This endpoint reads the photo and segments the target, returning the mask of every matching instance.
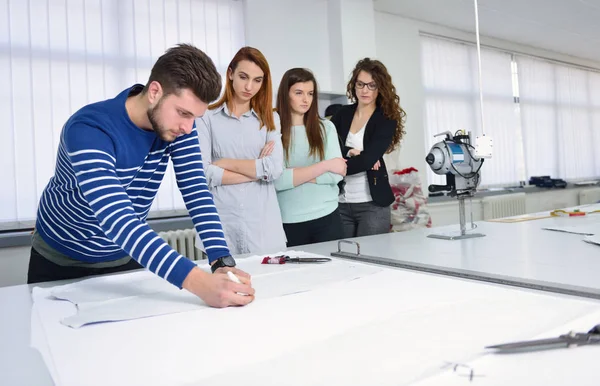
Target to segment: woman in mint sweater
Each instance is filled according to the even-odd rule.
[[[285,169],[275,185],[288,247],[340,239],[342,235],[341,219],[338,210],[338,184],[346,173],[346,161],[342,158],[336,128],[330,121],[320,119],[318,114],[317,83],[312,73],[306,69],[295,68],[287,71],[282,78],[278,91],[276,108],[280,117]]]

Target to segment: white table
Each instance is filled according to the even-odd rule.
[[[600,213],[579,218],[556,217],[515,223],[478,222],[476,232],[484,233],[485,237],[461,240],[444,240],[428,238],[427,234],[457,231],[458,225],[350,239],[359,243],[361,254],[367,257],[364,261],[368,261],[400,267],[525,287],[600,299],[600,246],[584,242],[581,235],[550,231],[541,228],[549,226],[565,226],[600,220]],[[338,242],[329,242],[304,247],[307,251],[327,255],[338,250]],[[343,251],[355,252],[354,246],[343,244]]]
[[[382,294],[382,303],[368,304],[372,312],[394,306],[398,309],[380,320],[368,319],[361,326],[340,330],[340,335],[324,335],[309,345],[292,349],[284,356],[281,352],[274,358],[258,358],[256,363],[239,367],[234,363],[230,364],[229,378],[217,376],[205,380],[210,384],[228,384],[244,380],[248,384],[334,384],[341,378],[346,383],[363,384],[374,376],[381,384],[446,384],[448,374],[427,366],[426,361],[447,358],[473,364],[491,374],[520,361],[515,357],[486,356],[477,348],[507,340],[547,336],[573,328],[585,330],[600,321],[600,303],[593,300],[515,288],[403,270],[391,270],[404,275],[402,280],[380,283],[398,292]],[[457,226],[358,238],[362,253],[396,261],[435,266],[443,270],[463,270],[478,273],[482,276],[501,275],[516,281],[545,282],[551,290],[579,288],[593,295],[600,289],[597,273],[600,269],[600,247],[582,242],[582,236],[541,230],[542,226],[552,223],[569,223],[572,219],[555,218],[510,224],[480,222],[478,231],[487,234],[484,238],[453,241],[430,239],[425,235],[435,232],[455,230]],[[51,385],[52,381],[38,352],[29,347],[32,302],[28,285],[0,288],[0,385]],[[598,384],[591,371],[581,372],[582,360],[591,363],[592,358],[597,358],[600,348],[589,347],[542,354],[527,354],[527,360],[550,372],[552,380],[559,384],[572,373],[580,372],[579,384]],[[305,333],[303,324],[294,324],[309,303],[303,294],[269,304],[262,302],[236,312],[247,313],[249,322],[260,323],[260,317],[294,304],[291,316],[281,315],[274,319],[281,323],[290,323],[290,335]],[[440,306],[436,296],[424,295],[431,287],[442,296],[454,290],[468,294],[489,292],[489,302],[475,297],[459,307],[450,300]],[[252,345],[275,344],[266,334],[241,331],[223,339],[223,344],[235,347],[248,336]],[[326,294],[333,307],[350,307],[343,300],[353,291],[351,287]],[[336,241],[308,246],[302,250],[328,255],[337,249]],[[521,371],[515,384],[541,384],[542,379],[533,372]],[[326,307],[317,311],[324,317],[324,328],[334,328],[335,311]],[[402,366],[415,370],[419,378],[402,378]],[[374,364],[381,365],[393,379],[379,377],[386,372],[370,373]],[[199,346],[197,354],[199,366],[210,353]],[[490,341],[487,328],[497,332],[497,338]],[[326,375],[318,379],[310,376],[320,373]],[[488,376],[491,385],[499,379]],[[146,323],[158,323],[162,316]],[[265,317],[264,323],[267,327],[271,319]],[[549,361],[535,361],[543,356]],[[263,371],[273,365],[272,371]],[[464,382],[457,378],[452,382]]]
[[[475,363],[475,368],[486,368],[485,375],[492,371],[477,362],[486,356],[484,345],[552,335],[568,328],[587,330],[594,319],[600,319],[600,302],[590,300],[384,267],[381,276],[340,283],[317,290],[256,302],[247,308],[216,310],[210,315],[192,312],[184,315],[167,315],[130,322],[94,326],[100,338],[76,344],[62,356],[62,363],[70,362],[90,376],[89,384],[118,384],[122,378],[127,385],[142,384],[230,385],[241,383],[249,385],[309,385],[313,384],[378,385],[416,384],[442,376],[445,363]],[[5,317],[9,325],[0,330],[0,357],[0,383],[10,385],[51,385],[47,370],[35,351],[29,348],[30,302],[27,285],[0,289],[0,307],[13,307]],[[559,352],[560,366],[550,366],[549,372],[559,379],[577,371],[582,356],[589,362],[599,354],[600,346]],[[172,368],[188,373],[187,383],[169,383]],[[95,363],[87,360],[104,352],[107,360],[93,371]],[[533,373],[521,376],[524,385],[540,384]],[[580,385],[594,384],[598,380],[587,376]],[[574,352],[578,360],[573,360],[569,353]],[[73,334],[85,332],[84,327]],[[161,371],[163,364],[169,371]]]
[[[39,352],[30,347],[31,308],[32,302],[29,286],[25,285],[0,288],[0,384],[14,386],[38,385],[43,386],[54,384]]]

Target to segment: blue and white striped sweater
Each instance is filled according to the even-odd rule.
[[[39,206],[36,227],[41,236],[50,246],[74,259],[87,262],[101,262],[115,260],[129,255],[151,271],[180,287],[194,264],[167,245],[145,222],[161,182],[170,158],[173,162],[177,183],[196,229],[203,241],[210,261],[229,254],[219,217],[204,175],[196,129],[189,134],[181,136],[171,143],[159,139],[154,132],[142,130],[131,122],[124,107],[126,99],[132,89],[139,91],[140,85],[119,94],[116,98],[86,106],[74,114],[66,123],[61,134],[55,174],[43,192]]]

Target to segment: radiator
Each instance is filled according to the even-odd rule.
[[[172,248],[182,255],[192,260],[200,260],[204,258],[201,250],[195,248],[195,241],[197,233],[196,233],[195,229],[186,229],[184,230],[177,230],[164,232],[160,232],[159,236],[165,240]]]
[[[483,219],[486,220],[521,215],[526,213],[526,193],[517,193],[515,194],[508,194],[495,196],[485,197],[482,199],[483,213]]]
[[[596,203],[600,202],[600,188],[591,188],[589,189],[585,189],[580,191],[579,194],[579,205],[583,205]]]

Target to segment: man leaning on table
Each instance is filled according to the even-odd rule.
[[[154,65],[146,85],[137,84],[124,90],[114,98],[85,106],[70,117],[62,128],[55,172],[40,199],[29,264],[28,283],[85,277],[91,275],[118,272],[144,267],[173,284],[197,295],[209,305],[217,307],[248,304],[254,299],[250,276],[237,268],[226,243],[218,214],[206,182],[194,119],[204,114],[208,103],[218,98],[221,88],[221,78],[210,58],[192,45],[179,45],[168,50]],[[205,246],[213,274],[206,273],[166,244],[145,222],[170,158],[173,163],[177,183],[195,227]],[[230,269],[241,278],[242,284],[231,282],[226,273]]]

